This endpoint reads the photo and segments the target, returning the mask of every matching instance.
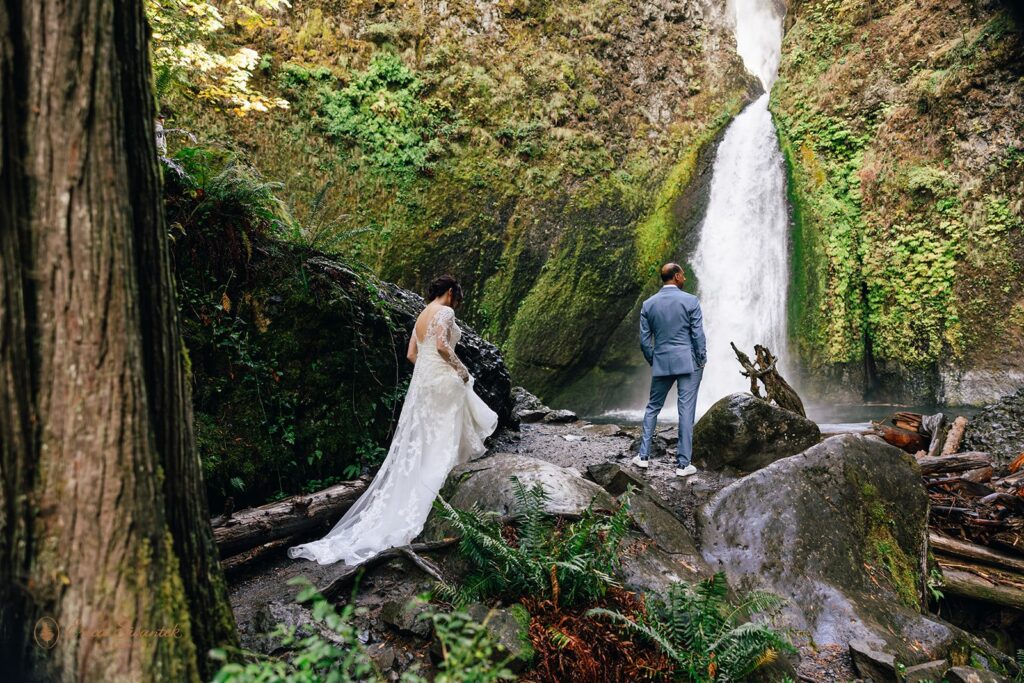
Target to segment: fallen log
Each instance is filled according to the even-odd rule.
[[[958,416],[952,424],[946,437],[941,453],[941,455],[950,455],[956,453],[959,449],[962,442],[966,426],[968,421],[966,417],[962,416]]]
[[[998,605],[1024,609],[1024,588],[1010,584],[1004,584],[970,570],[960,565],[946,565],[940,561],[938,562],[942,570],[943,582],[940,589],[946,594],[959,596],[993,603]]]
[[[738,361],[743,368],[741,374],[749,379],[752,393],[755,397],[761,398],[758,381],[764,385],[766,393],[764,400],[777,405],[782,408],[806,417],[806,412],[801,399],[793,387],[782,377],[777,368],[777,359],[766,346],[755,345],[756,367],[745,353],[739,350],[734,343],[730,342]]]
[[[212,520],[215,541],[221,558],[226,558],[280,539],[293,539],[319,529],[326,530],[335,524],[342,515],[365,491],[370,480],[364,478],[342,483],[312,494],[298,495],[259,507],[246,509],[221,516]]]
[[[933,457],[924,456],[917,459],[917,463],[921,468],[922,474],[927,475],[943,472],[961,472],[991,466],[991,460],[989,454],[978,452],[963,453]]]
[[[908,453],[914,454],[920,451],[927,451],[928,443],[927,437],[919,432],[887,425],[880,423],[875,423],[874,427],[877,434],[888,443],[902,449]]]
[[[263,544],[251,549],[235,555],[226,558],[221,561],[221,565],[226,574],[232,574],[254,563],[258,560],[264,559],[286,549],[294,540],[290,538],[285,538]]]
[[[931,548],[942,553],[972,560],[1017,572],[1024,573],[1024,557],[1018,557],[1001,552],[976,544],[952,538],[944,535],[931,532],[928,537]]]
[[[922,432],[923,418],[922,414],[901,411],[897,411],[890,419],[893,425],[904,430],[918,432]]]

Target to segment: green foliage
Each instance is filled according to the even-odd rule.
[[[272,108],[288,108],[287,101],[265,95],[251,88],[249,82],[260,61],[260,55],[252,48],[244,47],[225,55],[215,46],[226,22],[221,10],[226,8],[239,24],[248,26],[269,25],[274,23],[264,15],[290,6],[289,0],[234,0],[217,4],[203,0],[146,0],[146,10],[152,31],[151,43],[157,95],[161,100],[171,95],[175,86],[186,88],[201,101],[222,107],[239,116],[255,111],[265,112]]]
[[[353,624],[356,608],[351,604],[344,607],[340,615],[304,576],[289,580],[289,585],[301,585],[302,589],[297,598],[297,602],[308,602],[314,626],[312,634],[304,637],[297,635],[295,626],[278,625],[272,634],[288,652],[286,657],[270,657],[251,652],[242,652],[245,662],[229,661],[229,653],[222,649],[214,649],[210,654],[214,660],[225,662],[214,677],[212,683],[349,683],[384,680],[377,670],[358,637],[358,632]],[[330,638],[320,634],[320,629],[330,632]]]
[[[785,602],[771,593],[753,591],[732,604],[727,600],[728,588],[724,575],[719,573],[695,585],[676,583],[669,588],[665,601],[651,600],[646,613],[634,618],[603,608],[590,610],[587,614],[607,618],[622,624],[651,642],[664,652],[676,666],[676,674],[695,682],[741,680],[763,664],[773,661],[781,653],[796,652],[787,636],[773,629],[768,622],[753,620],[756,615],[776,616]]]
[[[468,511],[456,509],[441,497],[434,503],[438,514],[460,534],[460,552],[469,562],[471,569],[462,586],[443,585],[438,594],[458,605],[498,595],[511,601],[524,596],[551,599],[555,604],[572,605],[602,597],[609,587],[619,585],[614,575],[619,565],[620,547],[630,527],[628,491],[612,515],[605,515],[588,508],[579,520],[566,524],[557,524],[553,516],[544,511],[549,497],[539,483],[528,489],[517,478],[513,478],[516,503],[513,520],[516,525],[515,541],[506,540],[501,522],[475,508]]]
[[[515,676],[507,667],[510,658],[499,659],[503,648],[494,642],[485,624],[479,624],[463,612],[444,613],[440,612],[429,615],[442,650],[442,660],[433,679],[436,683],[491,683],[502,680],[516,680]]]
[[[362,611],[348,603],[339,614],[306,577],[295,577],[288,584],[303,587],[295,600],[309,608],[312,619],[311,635],[297,636],[295,626],[277,625],[271,634],[287,653],[280,657],[267,656],[248,651],[216,649],[210,653],[213,660],[224,662],[211,683],[382,683],[389,679],[376,667],[362,643],[353,621]],[[464,613],[433,612],[422,617],[430,619],[442,649],[442,659],[432,680],[436,683],[492,683],[503,680],[516,680],[507,668],[508,659],[499,659],[503,647],[495,642],[484,624],[477,623]],[[412,669],[401,676],[402,683],[426,683],[426,679]]]
[[[359,74],[343,89],[322,88],[320,92],[325,128],[328,134],[356,146],[370,167],[391,177],[402,177],[429,168],[443,150],[445,138],[454,131],[455,117],[450,105],[438,98],[422,98],[423,82],[391,52],[379,52],[373,59],[365,71]]]

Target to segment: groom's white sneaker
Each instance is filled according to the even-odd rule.
[[[636,456],[631,460],[631,464],[642,469],[648,469],[649,465],[649,461],[641,459],[639,456]]]
[[[691,464],[684,468],[677,468],[674,474],[678,477],[688,477],[696,474],[698,470],[695,466]]]

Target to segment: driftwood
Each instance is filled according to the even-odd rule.
[[[926,436],[917,431],[878,423],[873,423],[875,433],[888,443],[902,449],[908,453],[915,454],[920,451],[927,453],[928,440]]]
[[[361,479],[342,483],[312,494],[293,496],[274,503],[225,514],[211,520],[215,539],[221,558],[227,558],[278,540],[297,538],[318,529],[326,529],[333,525],[367,488],[369,479]]]
[[[987,547],[932,532],[929,535],[929,544],[934,551],[944,554],[968,559],[1024,574],[1024,558],[993,550]]]
[[[951,472],[963,472],[990,466],[991,460],[989,454],[978,452],[970,452],[957,454],[933,457],[924,456],[916,460],[925,476],[936,473]]]
[[[961,445],[968,420],[963,416],[958,416],[952,424],[946,437],[941,453],[941,455],[948,455],[953,454],[959,451]]]
[[[258,561],[282,551],[292,544],[293,538],[285,538],[263,544],[251,549],[235,555],[222,559],[221,566],[226,573],[231,574],[251,565]]]
[[[1006,580],[1006,574],[997,570],[991,570],[961,563],[948,562],[940,558],[938,562],[942,571],[943,581],[941,589],[944,593],[983,601],[1024,610],[1024,584],[1017,584]]]
[[[747,355],[738,349],[734,343],[730,342],[736,356],[743,369],[741,374],[749,379],[751,384],[751,392],[754,396],[774,403],[782,408],[806,417],[806,413],[802,401],[797,393],[781,375],[777,369],[777,359],[766,346],[755,345],[756,367]],[[758,385],[759,380],[765,387],[766,395],[762,398]]]
[[[945,441],[945,436],[947,429],[947,423],[945,415],[942,412],[922,418],[921,430],[927,433],[930,439],[927,455],[933,457],[941,455],[941,450]]]

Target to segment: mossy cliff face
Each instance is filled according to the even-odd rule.
[[[794,220],[794,264],[790,314],[791,336],[813,379],[844,376],[853,391],[874,390],[879,397],[913,401],[978,402],[999,395],[1024,380],[1019,360],[1024,349],[1024,92],[1024,47],[1020,15],[1011,13],[1010,3],[989,2],[812,0],[791,5],[779,79],[773,89],[771,104],[788,164]]]
[[[675,253],[681,228],[673,203],[691,182],[699,153],[751,95],[752,81],[735,54],[723,4],[701,0],[583,1],[501,0],[494,2],[336,2],[295,0],[274,26],[235,26],[232,41],[258,48],[265,58],[257,87],[290,100],[292,108],[237,121],[181,100],[170,108],[176,125],[244,147],[267,177],[280,179],[299,219],[310,226],[329,214],[334,236],[319,245],[365,261],[383,277],[420,292],[437,273],[452,272],[466,283],[468,319],[502,347],[517,379],[548,398],[568,379],[591,367],[645,289],[656,284],[655,267]],[[327,181],[332,183],[320,201],[315,199]]]

